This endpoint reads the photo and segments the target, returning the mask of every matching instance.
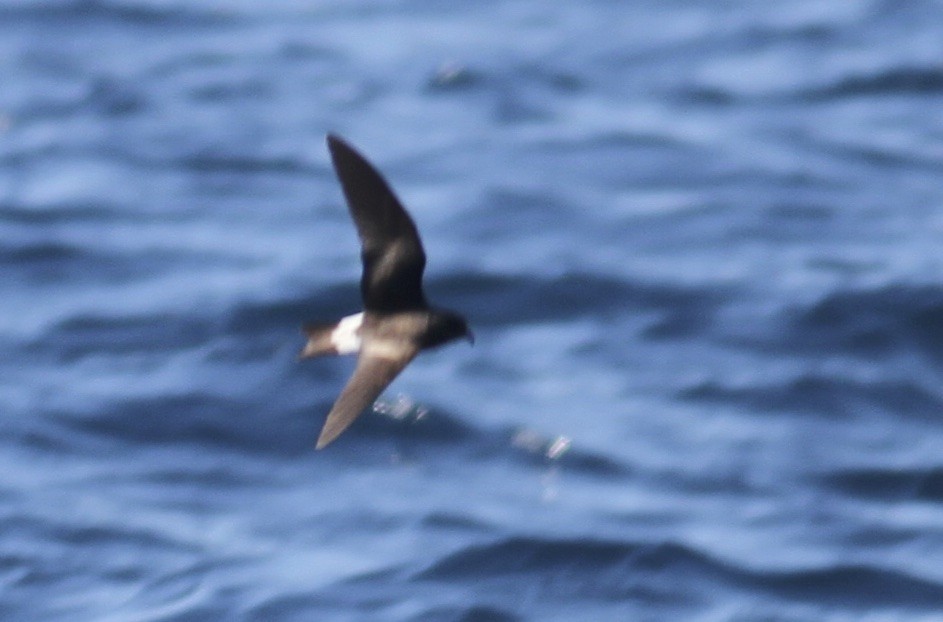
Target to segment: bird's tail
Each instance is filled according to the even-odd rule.
[[[301,359],[327,355],[334,355],[338,354],[338,350],[332,340],[332,334],[338,324],[317,323],[317,324],[312,323],[303,325],[302,329],[309,339],[297,358]]]

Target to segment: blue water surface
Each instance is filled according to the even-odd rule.
[[[6,0],[0,10],[0,619],[24,621],[568,621],[572,620],[825,621],[941,620],[943,600],[943,8],[935,0],[589,0],[585,2],[382,0]],[[323,418],[354,366],[348,358],[297,362],[301,323],[359,312],[360,249],[323,142],[329,130],[344,135],[379,165],[411,210],[425,238],[429,298],[467,314],[478,339],[420,356],[353,428],[323,452],[313,449]]]

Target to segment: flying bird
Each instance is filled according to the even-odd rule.
[[[430,306],[423,292],[422,281],[426,258],[415,224],[380,173],[359,153],[338,136],[328,134],[327,141],[333,164],[360,238],[362,265],[361,290],[364,310],[335,322],[304,324],[303,330],[308,340],[298,358],[357,354],[358,358],[354,373],[329,412],[316,444],[320,450],[338,437],[380,394],[420,351],[438,346],[463,337],[474,343],[474,338],[464,318],[455,312]]]

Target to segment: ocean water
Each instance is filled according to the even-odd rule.
[[[0,619],[20,621],[459,621],[680,620],[748,622],[942,620],[943,609],[943,5],[933,0],[641,0],[436,2],[429,0],[6,0],[0,14]],[[377,163],[414,215],[427,245],[427,295],[468,315],[478,340],[423,354],[346,434],[324,451],[313,451],[323,418],[353,367],[349,358],[296,362],[302,321],[333,319],[359,310],[357,239],[323,144],[327,131],[339,132]]]

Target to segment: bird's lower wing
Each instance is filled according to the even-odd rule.
[[[365,348],[360,355],[353,375],[333,406],[327,418],[317,441],[316,449],[321,449],[330,443],[352,424],[355,419],[368,407],[416,355],[418,351],[413,349],[391,356],[387,353],[371,354],[369,348]]]

